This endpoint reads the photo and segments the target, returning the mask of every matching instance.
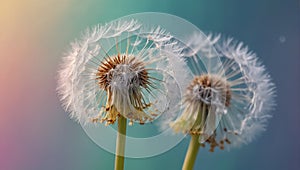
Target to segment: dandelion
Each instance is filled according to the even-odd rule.
[[[183,99],[183,112],[178,118],[169,124],[175,132],[182,132],[191,136],[191,140],[184,163],[183,169],[192,169],[196,158],[199,147],[204,147],[209,144],[209,151],[213,153],[216,147],[222,149],[237,146],[248,143],[254,139],[259,133],[265,130],[267,120],[270,118],[269,112],[274,105],[274,85],[271,81],[270,77],[266,72],[265,68],[258,60],[255,54],[251,52],[241,43],[236,42],[232,39],[222,40],[220,36],[207,36],[197,34],[192,37],[183,55],[190,68],[193,73],[193,77],[189,80],[190,83],[186,89]]]
[[[181,67],[185,63],[176,55],[180,51],[172,40],[172,36],[160,27],[150,28],[143,27],[137,20],[117,20],[103,25],[99,25],[91,29],[87,30],[81,39],[72,43],[72,49],[63,59],[63,63],[59,72],[58,85],[58,93],[65,109],[69,112],[71,117],[84,124],[91,123],[103,123],[110,125],[118,121],[118,130],[115,165],[115,169],[124,169],[124,163],[125,141],[127,118],[130,126],[135,122],[142,124],[152,121],[161,114],[167,111],[170,107],[169,103],[174,103],[170,93],[176,81],[174,79],[177,67]]]

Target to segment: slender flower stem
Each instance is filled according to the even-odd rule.
[[[199,142],[199,136],[201,135],[191,134],[190,135],[191,137],[189,146],[186,155],[182,169],[185,170],[192,170],[195,162],[200,145]],[[201,124],[202,121],[203,123],[203,116],[208,114],[204,114],[206,109],[206,105],[204,103],[201,110],[199,110],[196,121],[195,122],[194,126],[197,126]]]
[[[199,143],[198,138],[199,140],[199,135],[191,135],[191,138],[188,150],[186,154],[186,155],[182,169],[185,170],[192,170],[196,159],[200,144]]]
[[[120,116],[118,119],[118,132],[116,144],[116,148],[115,165],[115,170],[123,170],[124,168],[124,157],[125,149],[126,135],[126,131],[127,119],[121,115]]]

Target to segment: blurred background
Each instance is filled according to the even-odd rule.
[[[88,0],[84,1],[76,0],[53,0],[49,1],[29,0],[0,0],[0,170],[100,170],[113,169],[114,155],[103,150],[89,139],[79,124],[70,119],[61,107],[56,94],[56,73],[63,53],[67,51],[70,42],[79,37],[82,30],[89,26],[113,20],[123,16],[139,12],[160,12],[169,13],[184,18],[197,26],[205,32],[219,32],[233,37],[244,42],[259,56],[270,73],[277,87],[277,106],[273,117],[269,122],[267,131],[250,144],[228,152],[218,151],[211,153],[206,150],[200,150],[195,169],[227,170],[280,170],[284,169],[295,170],[300,169],[300,43],[300,0],[263,0],[241,1],[237,0],[185,1],[160,0],[142,1],[136,0],[120,1]],[[180,169],[187,149],[189,140],[185,139],[173,149],[161,155],[149,158],[139,159],[126,159],[125,169],[132,170],[170,169],[175,170]]]

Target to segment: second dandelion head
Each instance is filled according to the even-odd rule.
[[[225,144],[235,146],[249,142],[258,134],[265,129],[265,124],[270,116],[268,113],[274,104],[274,86],[264,68],[257,60],[256,55],[248,51],[247,47],[243,47],[242,43],[235,43],[232,39],[224,40],[219,36],[215,37],[211,36],[196,35],[191,38],[191,42],[187,46],[188,49],[184,57],[188,64],[194,75],[190,80],[190,83],[184,94],[183,101],[183,110],[182,115],[169,124],[175,132],[181,132],[199,136],[199,143],[204,147],[206,143],[210,145],[210,151],[213,152],[216,146],[224,150]]]

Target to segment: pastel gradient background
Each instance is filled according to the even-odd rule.
[[[236,0],[186,1],[158,0],[144,1],[136,0],[132,1],[76,0],[51,0],[47,1],[33,0],[0,0],[0,170],[100,170],[109,170],[113,168],[114,156],[100,148],[87,137],[80,125],[71,120],[61,107],[55,92],[56,84],[55,75],[63,53],[68,49],[69,42],[73,41],[88,26],[109,21],[133,13],[150,11],[170,13],[186,19],[204,31],[220,32],[234,37],[245,42],[254,51],[258,54],[269,71],[277,87],[277,107],[265,133],[253,142],[246,146],[226,152],[220,152],[210,153],[205,150],[200,150],[195,169],[218,170],[280,170],[284,169],[295,170],[300,169],[300,42],[300,2],[296,0],[260,0],[244,1]],[[159,156],[143,159],[126,159],[125,168],[129,170],[180,169],[188,144],[188,139],[185,139],[175,148]]]

